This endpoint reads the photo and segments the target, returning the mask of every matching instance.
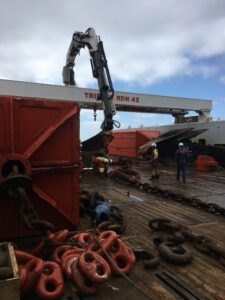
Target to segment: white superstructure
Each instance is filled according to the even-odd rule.
[[[122,111],[156,113],[169,114],[178,119],[191,111],[198,113],[199,117],[199,121],[204,121],[209,119],[212,108],[212,100],[205,100],[186,98],[153,95],[122,92],[115,92],[114,97],[117,111]],[[65,86],[45,84],[26,82],[6,80],[0,80],[0,95],[5,96],[22,97],[43,99],[59,101],[74,101],[78,103],[81,108],[93,109],[94,108],[101,109],[101,102],[97,100],[98,90],[92,89],[80,88],[72,86]]]
[[[122,92],[115,92],[114,99],[116,106],[116,110],[121,111],[170,114],[175,117],[176,122],[182,124],[177,124],[161,126],[145,127],[145,129],[154,130],[159,130],[161,134],[171,130],[186,128],[207,129],[203,134],[199,135],[194,139],[205,139],[207,144],[225,144],[225,121],[211,121],[210,115],[212,108],[212,101],[186,98],[172,97]],[[0,96],[9,96],[19,98],[24,98],[43,99],[55,101],[74,101],[79,104],[81,108],[92,109],[94,108],[101,109],[101,102],[97,101],[98,90],[92,89],[80,88],[72,86],[65,86],[45,84],[6,80],[0,80]],[[197,122],[185,122],[184,115],[191,111],[198,113]],[[191,118],[186,120],[187,121],[191,121]]]
[[[188,128],[196,130],[205,130],[204,132],[200,134],[193,138],[192,137],[192,141],[196,141],[197,142],[201,140],[204,140],[205,145],[225,145],[225,120],[221,121],[212,121],[198,122],[194,122],[178,124],[165,125],[157,126],[144,127],[143,130],[154,130],[159,131],[161,135],[170,131],[182,129],[186,129]],[[131,129],[134,130],[134,128]]]

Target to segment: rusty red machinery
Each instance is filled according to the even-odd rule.
[[[34,228],[27,228],[25,222],[29,223],[28,216],[21,217],[22,212],[20,200],[16,199],[15,195],[12,190],[16,187],[20,187],[20,192],[26,190],[27,197],[22,204],[30,202],[30,206],[22,209],[34,209],[38,217],[53,224],[56,231],[63,228],[72,228],[79,223],[79,196],[80,186],[79,182],[80,170],[80,149],[79,126],[79,108],[77,104],[69,101],[48,101],[40,99],[27,99],[8,97],[0,97],[0,221],[1,227],[0,240],[13,238],[35,234]]]
[[[196,158],[195,164],[197,171],[201,171],[206,172],[210,171],[215,170],[217,169],[219,165],[217,161],[212,157],[208,155],[198,155],[197,160]]]
[[[159,131],[155,131],[141,130],[143,129],[137,130],[131,130],[127,129],[129,130],[125,130],[115,131],[113,133],[113,138],[108,147],[110,156],[111,155],[133,158],[138,158],[139,152],[139,147],[154,139],[159,137],[160,133]]]

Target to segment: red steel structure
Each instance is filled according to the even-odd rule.
[[[31,203],[35,208],[40,218],[50,222],[54,225],[56,230],[64,228],[74,228],[79,222],[80,165],[79,108],[76,103],[67,101],[49,101],[41,99],[6,97],[0,97],[0,185],[8,175],[7,171],[12,164],[16,164],[22,174],[31,176],[32,182],[32,188],[27,191]],[[9,239],[34,234],[31,230],[27,229],[19,214],[19,206],[16,200],[0,194],[0,239]]]
[[[137,130],[122,130],[118,131],[114,131],[113,134],[114,139],[110,142],[109,147],[109,154],[112,155],[120,156],[124,157],[137,158],[138,156],[138,151],[139,147],[140,147],[146,143],[156,138],[160,135],[159,131]]]

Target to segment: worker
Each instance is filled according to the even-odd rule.
[[[176,178],[178,182],[180,179],[180,174],[182,173],[183,184],[184,183],[186,182],[186,167],[188,156],[188,152],[186,148],[185,148],[183,143],[181,141],[178,146],[179,146],[175,154],[175,157],[177,165],[177,173]]]
[[[158,162],[158,151],[156,143],[152,143],[151,145],[150,152],[150,165],[152,174],[151,179],[159,179],[159,175]]]
[[[98,174],[107,176],[108,172],[108,167],[111,162],[112,164],[112,160],[107,157],[102,156],[98,156],[93,159],[93,171]]]
[[[101,223],[109,220],[110,214],[110,208],[108,204],[107,202],[106,204],[104,197],[102,197],[97,191],[92,197],[92,210],[91,217],[93,222],[95,226],[97,226]]]

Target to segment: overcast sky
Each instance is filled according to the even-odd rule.
[[[0,0],[1,7],[0,30],[0,78],[4,79],[19,80],[62,85],[62,68],[65,63],[66,54],[74,31],[84,31],[93,26],[103,42],[115,90],[131,92],[209,99],[213,100],[213,117],[225,119],[225,0],[138,0],[116,0],[112,1],[102,0],[25,0],[4,1]],[[152,125],[172,122],[172,118],[163,116],[118,113],[117,118],[121,123],[123,128],[129,126]],[[96,83],[92,76],[88,52],[84,50],[77,59],[75,71],[77,84],[81,87],[96,87]],[[81,140],[85,139],[98,132],[102,117],[99,112],[97,122],[93,122],[93,111],[81,111]]]

